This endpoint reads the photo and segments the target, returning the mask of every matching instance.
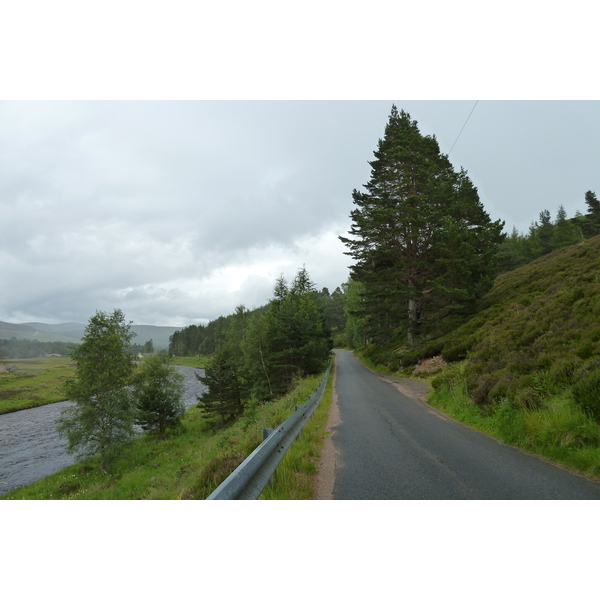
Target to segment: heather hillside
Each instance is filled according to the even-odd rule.
[[[600,369],[600,235],[580,243],[544,256],[525,266],[498,277],[493,288],[484,299],[481,309],[470,321],[440,341],[443,356],[448,362],[469,358],[464,371],[468,392],[475,402],[480,404],[491,403],[507,398],[514,402],[532,407],[538,406],[547,395],[559,392],[591,377]]]

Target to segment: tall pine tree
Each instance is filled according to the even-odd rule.
[[[363,307],[372,339],[380,343],[388,344],[400,333],[406,336],[407,344],[413,344],[420,332],[425,331],[430,324],[468,311],[474,300],[490,287],[495,269],[495,254],[498,245],[503,238],[501,221],[492,222],[480,203],[477,191],[463,170],[455,172],[446,155],[440,153],[439,146],[434,136],[423,136],[409,114],[393,106],[385,131],[371,162],[371,178],[365,186],[366,192],[353,190],[353,201],[357,208],[352,211],[351,238],[339,237],[349,248],[347,254],[353,257],[352,277],[363,284]]]

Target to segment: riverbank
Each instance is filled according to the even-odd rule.
[[[220,484],[262,441],[262,431],[264,427],[274,428],[294,412],[295,405],[305,403],[309,395],[313,393],[322,376],[316,376],[301,380],[293,391],[279,400],[252,407],[237,422],[222,430],[210,430],[197,407],[190,408],[184,417],[182,429],[161,440],[153,436],[145,436],[131,443],[115,465],[111,474],[101,475],[96,457],[73,465],[32,484],[11,491],[0,499],[203,499]],[[268,498],[302,498],[311,497],[314,484],[313,479],[323,439],[323,429],[329,406],[325,397],[310,421],[315,419],[313,431],[305,427],[300,445],[293,444],[281,465],[273,486],[268,493]],[[316,419],[317,410],[321,416]]]
[[[74,463],[74,458],[66,452],[67,442],[56,433],[55,422],[68,402],[59,402],[0,416],[0,496],[21,486],[31,484],[58,471]],[[197,404],[197,395],[201,395],[205,389],[202,383],[196,378],[196,374],[204,374],[203,370],[189,367],[177,366],[178,371],[184,376],[184,392],[183,399],[185,407],[189,409]]]
[[[14,370],[0,372],[0,415],[54,403],[64,401],[64,382],[75,377],[75,363],[68,357],[40,357],[28,359],[7,359],[0,362],[7,369],[14,365]]]

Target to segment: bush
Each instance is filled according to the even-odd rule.
[[[443,359],[447,362],[456,362],[467,358],[469,350],[471,349],[473,342],[472,338],[467,338],[469,339],[459,341],[444,347],[441,354]]]
[[[595,370],[574,385],[572,389],[573,397],[575,401],[589,416],[600,422],[600,370]]]

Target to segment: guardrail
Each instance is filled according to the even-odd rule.
[[[330,363],[314,395],[310,396],[307,402],[300,406],[296,406],[296,411],[275,429],[263,429],[263,441],[226,480],[221,483],[206,499],[211,500],[254,500],[258,498],[271,478],[286,452],[318,405],[322,397],[332,365]]]

